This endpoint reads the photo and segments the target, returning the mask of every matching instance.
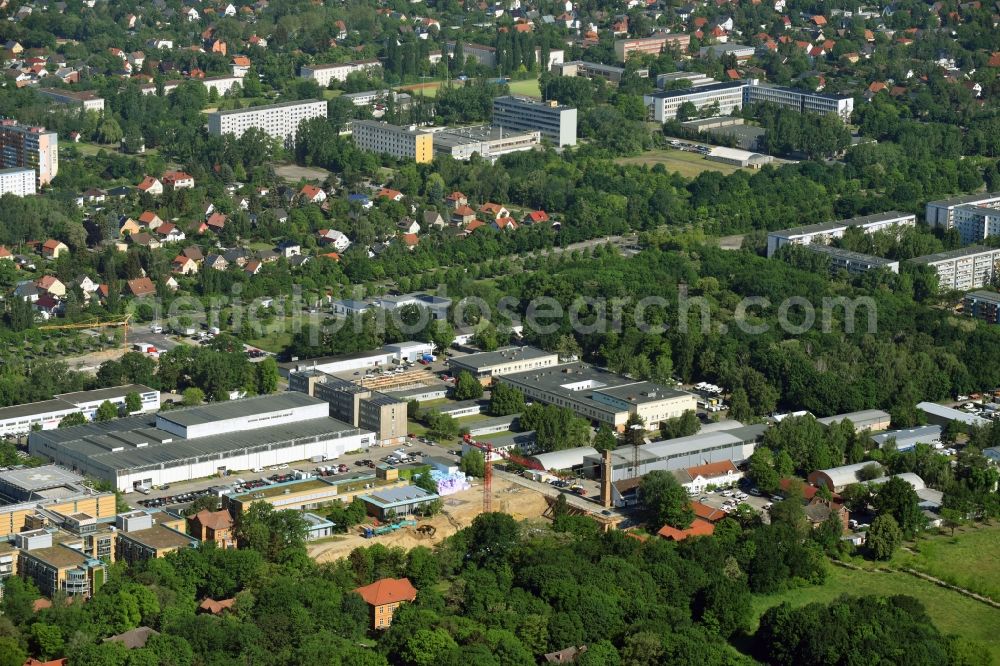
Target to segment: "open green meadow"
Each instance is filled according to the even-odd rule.
[[[694,178],[704,171],[717,171],[725,175],[731,174],[739,170],[739,167],[708,160],[696,153],[670,149],[658,149],[647,151],[637,156],[620,158],[614,161],[619,164],[640,165],[652,167],[657,164],[661,164],[670,172],[679,172],[683,177]]]

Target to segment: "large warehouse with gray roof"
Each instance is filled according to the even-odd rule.
[[[278,394],[125,418],[103,423],[91,423],[75,427],[30,433],[28,450],[86,475],[112,482],[118,490],[127,491],[139,486],[158,485],[212,476],[230,470],[245,470],[302,460],[321,455],[334,460],[346,451],[368,447],[374,440],[374,434],[329,417],[327,402],[297,392]]]

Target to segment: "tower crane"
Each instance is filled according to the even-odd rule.
[[[492,511],[492,465],[494,453],[505,460],[529,469],[543,470],[542,466],[536,460],[504,451],[494,451],[491,442],[477,442],[466,435],[465,443],[482,450],[484,457],[484,483],[483,512],[487,513]]]
[[[95,318],[87,321],[69,324],[60,324],[40,326],[38,330],[61,330],[84,329],[99,329],[117,327],[122,327],[124,332],[123,339],[123,350],[128,351],[128,340],[127,342],[129,322],[134,314],[130,312],[124,316],[109,320],[101,321]]]

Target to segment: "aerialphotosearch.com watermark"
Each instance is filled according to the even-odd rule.
[[[129,307],[143,319],[163,322],[166,328],[179,332],[202,325],[218,327],[238,335],[247,332],[258,335],[307,332],[309,345],[319,344],[322,337],[345,331],[359,335],[368,332],[380,334],[391,329],[406,337],[417,337],[437,320],[449,323],[456,331],[468,327],[504,326],[521,327],[519,332],[546,336],[567,328],[580,335],[606,334],[632,328],[651,334],[661,334],[675,326],[681,333],[762,335],[776,328],[789,335],[802,335],[812,330],[854,332],[860,323],[868,334],[877,332],[877,304],[871,297],[824,297],[817,302],[799,295],[775,303],[763,296],[747,296],[734,305],[727,302],[725,313],[705,296],[691,296],[686,285],[680,285],[674,298],[656,295],[635,298],[578,296],[567,304],[545,295],[525,301],[508,295],[493,303],[475,295],[453,301],[443,296],[442,287],[433,298],[425,294],[389,298],[374,296],[364,299],[359,289],[346,299],[307,299],[297,284],[289,295],[244,299],[239,283],[226,295],[216,295],[202,299],[191,296],[176,297],[165,306],[158,298],[131,302]]]

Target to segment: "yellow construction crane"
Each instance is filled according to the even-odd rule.
[[[129,322],[132,317],[133,313],[130,312],[122,317],[115,319],[102,322],[96,318],[91,320],[70,324],[47,325],[38,327],[39,330],[57,330],[80,329],[101,329],[111,327],[123,327],[124,334],[123,339],[124,350],[128,352],[128,344],[127,339]]]

